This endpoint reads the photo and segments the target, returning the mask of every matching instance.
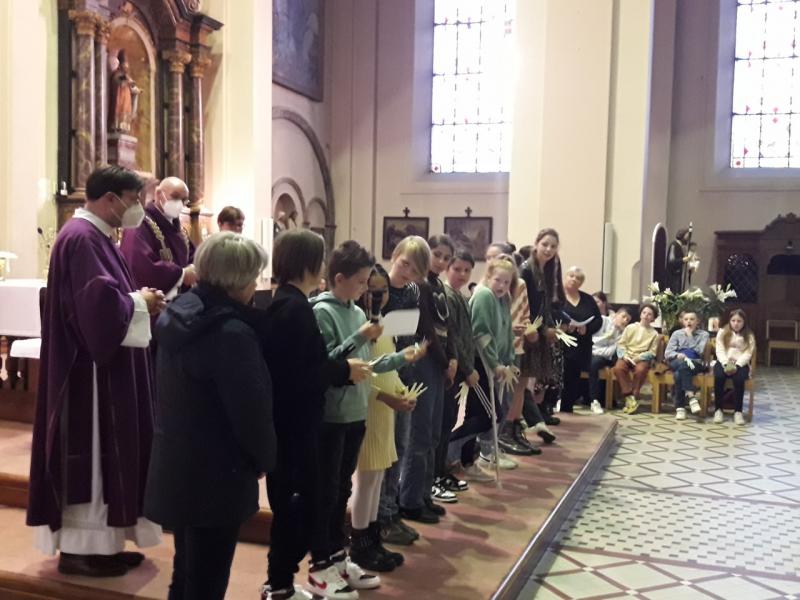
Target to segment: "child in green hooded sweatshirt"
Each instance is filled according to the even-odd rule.
[[[365,573],[344,551],[346,541],[344,530],[347,503],[352,491],[351,479],[356,467],[360,448],[364,437],[371,380],[359,383],[340,387],[329,387],[326,392],[323,421],[320,437],[320,468],[321,488],[327,496],[320,499],[318,519],[312,539],[312,547],[318,556],[330,556],[330,561],[323,563],[313,563],[309,575],[309,583],[314,593],[328,596],[327,582],[323,580],[323,574],[332,562],[352,590],[374,588],[380,584],[379,577]],[[371,359],[370,343],[379,338],[384,328],[378,323],[368,321],[362,309],[354,303],[366,290],[374,259],[368,251],[355,241],[346,241],[332,253],[328,266],[328,281],[332,291],[322,293],[310,300],[330,357]],[[373,371],[377,373],[395,370],[407,362],[406,355],[415,351],[410,347],[403,351],[385,355],[372,363]]]

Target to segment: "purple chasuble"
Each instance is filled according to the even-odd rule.
[[[147,220],[143,221],[139,227],[133,230],[124,230],[120,249],[131,270],[137,289],[144,287],[151,287],[167,293],[175,287],[182,275],[182,270],[193,262],[195,248],[182,231],[178,219],[170,221],[151,201],[145,208],[146,216],[153,220],[163,236],[165,245],[171,255],[171,261],[162,254],[162,245]]]
[[[73,218],[64,225],[52,249],[42,330],[41,368],[33,435],[27,524],[31,526],[48,525],[53,532],[61,528],[64,505],[86,503],[91,501],[92,456],[93,363],[97,368],[97,384],[103,498],[108,505],[108,527],[132,527],[142,514],[142,506],[153,433],[154,411],[148,349],[122,347],[135,308],[130,293],[136,289],[122,256],[113,242],[86,219]]]

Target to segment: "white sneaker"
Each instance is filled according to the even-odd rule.
[[[495,477],[491,474],[485,471],[476,463],[475,463],[467,467],[462,467],[459,472],[459,476],[466,480],[480,483],[487,482],[491,482],[495,480]]]
[[[352,561],[350,557],[346,556],[343,560],[334,563],[334,567],[338,570],[340,577],[352,588],[357,589],[374,589],[380,586],[381,581],[378,575],[365,572],[357,563]]]
[[[312,593],[331,600],[357,600],[359,596],[357,591],[346,582],[341,575],[337,565],[331,565],[330,567],[316,571],[309,572],[308,577],[308,587]]]
[[[689,399],[689,406],[692,413],[692,414],[696,414],[700,412],[701,411],[701,407],[696,397],[697,396],[691,396]]]
[[[291,596],[285,596],[291,590],[287,589],[277,590],[272,590],[270,586],[265,583],[261,588],[261,600],[273,600],[277,598],[281,598],[287,600],[313,600],[313,595],[305,590],[299,585],[294,585],[294,590]]]
[[[505,470],[511,470],[518,467],[518,463],[504,454],[501,449],[498,462],[499,468]],[[481,454],[478,462],[483,469],[494,470],[494,453],[488,457]]]
[[[714,424],[719,424],[723,423],[724,415],[722,410],[721,409],[717,409],[714,414],[713,421]]]
[[[556,413],[560,412],[561,408],[561,399],[558,399],[554,406],[554,412]]]
[[[685,408],[677,408],[676,411],[676,420],[686,420],[686,412]]]
[[[446,489],[438,485],[433,485],[431,492],[431,496],[433,500],[444,503],[454,503],[458,502],[457,495],[453,492]]]
[[[592,413],[597,414],[597,415],[604,414],[604,410],[599,401],[597,400],[592,400],[590,407],[592,412]]]
[[[743,416],[742,412],[738,411],[734,413],[734,424],[738,426],[742,426],[746,424],[746,422]]]

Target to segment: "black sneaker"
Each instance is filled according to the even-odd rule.
[[[388,523],[382,523],[380,529],[380,535],[381,541],[388,544],[403,545],[412,545],[416,538],[412,534],[405,529],[397,522],[392,521]]]
[[[557,417],[552,415],[545,415],[544,420],[545,424],[549,426],[556,426],[560,424],[560,418]]]
[[[512,433],[508,431],[504,431],[498,435],[498,444],[502,450],[511,455],[524,456],[528,456],[533,454],[532,448],[522,445],[519,441],[515,439]]]
[[[420,537],[419,533],[415,529],[404,522],[402,520],[399,514],[396,514],[394,518],[394,523],[398,525],[401,529],[408,533],[414,541],[419,539]]]
[[[461,492],[469,490],[469,484],[465,481],[459,479],[450,473],[436,480],[436,484],[443,488],[452,492]]]
[[[351,549],[350,554],[350,559],[363,569],[380,573],[391,572],[396,568],[397,564],[392,558],[383,553],[376,543],[369,546],[357,549]]]
[[[438,515],[429,510],[428,506],[424,506],[423,508],[409,509],[401,507],[400,510],[400,515],[403,519],[428,524],[437,524],[440,520]]]
[[[440,517],[446,515],[446,509],[443,507],[435,503],[432,499],[429,498],[424,500],[425,506],[428,511],[433,514]]]

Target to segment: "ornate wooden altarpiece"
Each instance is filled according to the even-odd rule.
[[[59,228],[85,200],[85,180],[95,167],[109,162],[137,170],[148,181],[174,175],[187,181],[190,192],[190,235],[196,243],[201,239],[201,212],[204,195],[204,166],[203,79],[210,64],[208,35],[221,27],[221,23],[201,13],[200,0],[59,0],[59,180],[67,183],[56,196]],[[124,81],[123,101],[118,102],[120,81]],[[127,72],[121,69],[120,62],[127,63]],[[130,89],[134,89],[132,108]]]

